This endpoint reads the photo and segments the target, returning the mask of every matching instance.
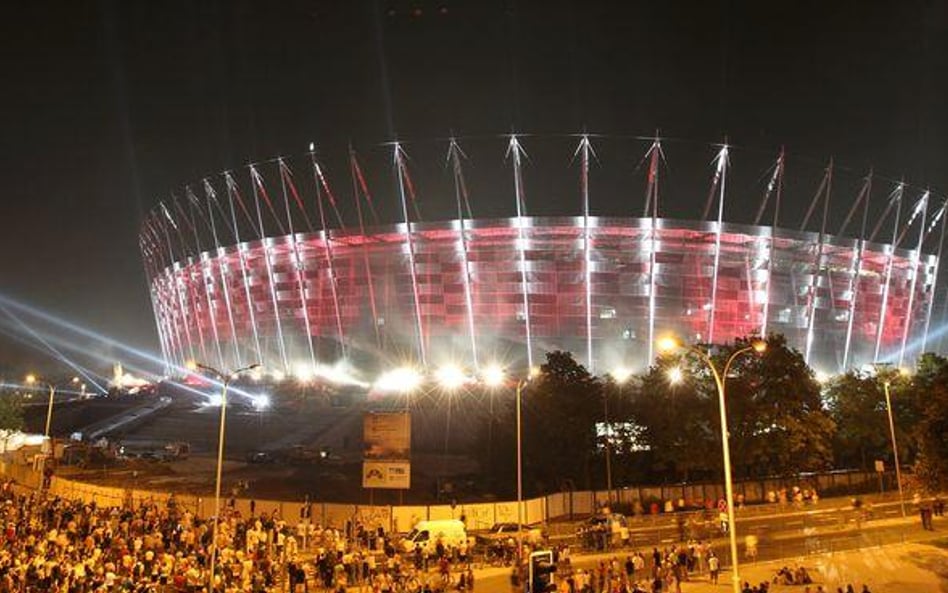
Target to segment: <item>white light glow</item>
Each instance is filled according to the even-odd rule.
[[[681,368],[676,366],[671,368],[667,370],[667,377],[670,383],[675,384],[682,382],[684,377],[683,372]]]
[[[340,361],[332,365],[327,365],[321,364],[317,365],[315,372],[315,376],[335,384],[344,385],[352,385],[364,388],[369,387],[369,384],[361,380],[357,377],[353,375],[345,361]]]
[[[827,383],[830,379],[830,375],[824,371],[819,370],[815,371],[815,380],[821,384]]]
[[[382,374],[375,382],[373,386],[376,390],[383,392],[396,393],[407,393],[412,391],[419,387],[422,382],[422,375],[415,369],[408,367],[400,367]]]
[[[622,384],[626,382],[630,379],[633,374],[631,370],[625,367],[618,367],[609,373],[617,383]]]
[[[484,384],[490,387],[498,387],[504,384],[506,378],[504,369],[498,365],[494,364],[495,365],[490,365],[483,370],[482,375],[482,380]]]
[[[254,396],[251,401],[253,408],[259,411],[265,410],[271,407],[271,399],[269,395],[265,394],[259,394],[261,395]]]
[[[297,363],[293,365],[293,375],[299,382],[308,382],[312,380],[316,373],[314,367],[309,363]]]
[[[454,390],[458,389],[470,381],[470,377],[468,377],[462,368],[454,364],[448,364],[441,367],[435,372],[434,376],[439,385],[444,389],[449,390]]]

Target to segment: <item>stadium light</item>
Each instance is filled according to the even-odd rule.
[[[633,374],[631,370],[625,367],[618,367],[609,373],[613,379],[619,384],[623,384],[629,380]]]
[[[31,373],[25,376],[25,381],[29,386],[38,385],[45,385],[48,389],[49,394],[46,423],[45,426],[45,435],[48,439],[50,434],[52,415],[53,411],[54,399],[57,388],[69,384],[78,386],[80,382],[79,377],[75,376],[67,381],[57,383],[40,379],[37,375]]]
[[[485,368],[482,373],[481,379],[484,385],[491,387],[499,387],[503,385],[506,379],[506,375],[503,368],[496,364],[492,364]]]
[[[668,379],[670,383],[675,384],[681,383],[683,380],[683,372],[681,368],[676,366],[667,370],[666,374]]]
[[[421,385],[423,378],[421,374],[415,369],[410,367],[400,367],[382,374],[375,382],[373,388],[379,391],[393,393],[408,393],[416,389]]]
[[[680,341],[674,337],[670,336],[666,336],[659,339],[657,343],[658,349],[660,353],[668,354],[673,352],[681,347]]]
[[[435,371],[434,377],[438,384],[444,389],[450,391],[457,390],[469,381],[469,378],[460,367],[454,364],[446,364]]]

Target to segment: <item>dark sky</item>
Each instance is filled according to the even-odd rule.
[[[184,183],[259,159],[303,153],[312,139],[325,151],[342,155],[349,140],[369,153],[393,135],[422,144],[455,132],[485,138],[515,129],[545,137],[589,130],[614,135],[663,134],[700,148],[699,163],[710,161],[710,144],[723,138],[771,156],[780,145],[820,162],[832,155],[858,172],[871,165],[883,174],[930,186],[943,195],[948,186],[948,10],[941,0],[744,2],[721,0],[679,1],[348,0],[222,1],[36,1],[5,4],[0,45],[4,58],[0,140],[0,292],[136,345],[157,348],[136,237],[143,212]],[[0,334],[0,367],[16,367],[35,354]],[[503,139],[491,145],[501,172]],[[568,172],[569,147],[558,167]],[[844,212],[844,197],[833,208]]]

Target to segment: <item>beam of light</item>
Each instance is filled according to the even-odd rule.
[[[163,369],[165,365],[164,358],[149,351],[135,348],[109,337],[8,297],[0,293],[0,307],[9,316],[16,318],[10,311],[14,309],[45,322],[55,327],[61,328],[102,345],[132,356],[149,363],[155,368]],[[89,353],[89,343],[80,344],[71,342],[64,338],[47,335],[43,338],[70,349],[81,352],[108,363],[113,361]],[[206,393],[176,381],[168,382],[195,395],[207,397]],[[74,362],[71,367],[93,384],[99,387],[103,393],[108,392],[92,379],[89,372],[84,372]],[[157,375],[154,370],[148,371],[140,368],[133,364],[126,364],[125,367],[141,374]],[[179,376],[186,376],[191,372],[183,366],[172,366],[171,371]],[[232,388],[233,392],[243,397],[251,397],[248,393],[238,388]],[[221,386],[218,381],[208,378],[206,379],[214,385]]]
[[[416,369],[409,367],[400,367],[384,373],[377,379],[373,385],[374,389],[381,392],[392,393],[408,393],[418,388],[421,384],[423,380],[423,376]]]
[[[66,365],[84,378],[101,392],[106,394],[107,390],[94,379],[92,374],[86,369],[66,356],[52,345],[37,332],[16,315],[11,312],[4,304],[0,304],[0,309],[7,317],[11,319],[21,328],[25,331],[54,357]]]

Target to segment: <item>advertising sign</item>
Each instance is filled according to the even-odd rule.
[[[363,437],[364,451],[364,458],[368,460],[406,460],[410,459],[411,433],[411,421],[409,412],[367,412],[364,416],[364,433]]]
[[[363,465],[363,488],[410,489],[410,463],[406,461],[376,461],[364,460]]]

